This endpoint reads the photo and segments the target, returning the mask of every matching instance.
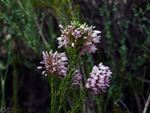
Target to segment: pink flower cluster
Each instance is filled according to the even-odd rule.
[[[58,53],[57,51],[54,53],[52,53],[52,51],[48,53],[49,52],[44,52],[43,50],[43,59],[45,59],[41,62],[40,63],[40,64],[44,64],[44,67],[40,66],[37,67],[37,69],[41,69],[45,68],[45,70],[41,73],[46,76],[47,76],[47,73],[62,75],[62,76],[66,77],[67,69],[68,68],[64,65],[68,64],[67,60],[69,59],[67,58],[65,53]],[[82,78],[82,75],[78,73],[80,72],[77,70],[76,70],[73,76],[73,81],[72,86],[75,86],[79,84]]]
[[[44,67],[40,66],[37,67],[37,69],[47,68],[45,69],[46,70],[41,73],[46,76],[47,76],[47,73],[45,72],[54,73],[52,74],[57,73],[59,75],[67,76],[66,75],[67,67],[64,66],[68,63],[66,61],[69,59],[67,58],[65,53],[58,53],[57,51],[54,53],[52,53],[52,51],[48,53],[47,50],[45,53],[43,50],[43,59],[45,59],[41,62],[40,63],[40,64],[44,64]]]
[[[90,26],[92,27],[89,27],[85,24],[80,24],[76,22],[72,22],[71,25],[69,25],[64,29],[62,25],[59,25],[60,29],[61,27],[61,32],[62,32],[61,36],[57,38],[59,46],[57,47],[60,48],[63,46],[65,46],[66,49],[68,47],[66,46],[71,46],[76,49],[81,48],[80,53],[80,55],[84,55],[85,52],[91,53],[95,53],[97,49],[95,44],[98,43],[100,43],[100,37],[102,36],[98,35],[102,32],[97,30],[92,30],[96,27]]]
[[[91,75],[88,79],[86,85],[86,87],[90,93],[94,95],[95,94],[100,94],[102,92],[106,92],[107,87],[109,87],[110,82],[109,78],[111,77],[112,73],[109,69],[109,68],[108,66],[104,66],[101,62],[98,66],[94,66],[91,73],[89,74]]]

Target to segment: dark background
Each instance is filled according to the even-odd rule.
[[[52,50],[56,51],[58,46],[56,38],[60,36],[60,30],[57,25],[61,24],[64,26],[69,25],[72,19],[80,21],[80,23],[86,22],[89,26],[92,25],[96,26],[96,29],[102,31],[101,43],[97,44],[98,50],[95,54],[83,56],[81,65],[87,73],[91,72],[92,66],[102,62],[110,67],[113,73],[113,77],[111,79],[111,86],[107,92],[93,97],[88,95],[85,97],[86,111],[83,110],[81,105],[80,113],[142,113],[145,107],[145,103],[148,102],[148,98],[150,90],[150,0],[73,0],[69,2],[68,0],[28,0],[24,1],[18,0],[9,0],[5,1],[1,0],[0,3],[0,72],[3,77],[8,69],[7,77],[5,83],[5,108],[14,108],[14,113],[48,113],[50,108],[50,96],[49,98],[50,89],[48,79],[41,75],[41,71],[37,70],[36,68],[42,60],[42,50]],[[147,113],[150,113],[150,106],[148,106]],[[10,51],[10,60],[8,60],[9,53]],[[0,95],[2,95],[2,90],[0,90]],[[58,51],[65,51],[62,49]]]

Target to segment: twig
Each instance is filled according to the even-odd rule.
[[[84,68],[83,64],[81,65],[81,69],[83,76],[83,80],[86,84],[86,80],[87,80]]]
[[[150,80],[143,79],[139,77],[136,77],[137,80],[140,80],[146,83],[150,83]]]
[[[46,47],[47,47],[47,42],[45,38],[41,28],[40,27],[39,22],[38,24],[37,20],[35,20],[36,25],[39,31],[40,31],[40,35]]]
[[[135,93],[134,94],[137,102],[138,110],[140,113],[142,112],[142,109],[140,100],[139,96],[135,90]]]
[[[82,69],[83,78],[82,76],[83,79],[83,81],[86,75],[85,74],[83,65],[81,65],[81,69],[80,71],[80,66],[78,66],[78,67],[80,74]],[[86,102],[84,98],[82,99],[83,105],[83,113],[86,113]],[[80,85],[80,90],[83,90],[83,82],[81,82]]]
[[[146,46],[142,44],[142,47],[150,53],[150,51]]]
[[[126,109],[128,112],[129,113],[131,112],[129,110],[125,103],[121,100],[119,100]]]
[[[150,92],[149,95],[144,108],[143,113],[146,113],[150,102]]]

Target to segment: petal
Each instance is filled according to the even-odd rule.
[[[38,66],[37,69],[42,69],[43,67],[42,66]]]

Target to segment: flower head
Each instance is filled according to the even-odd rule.
[[[73,77],[73,82],[71,86],[75,86],[79,85],[80,81],[82,80],[82,76],[79,72],[78,69],[74,72]]]
[[[44,64],[44,66],[38,66],[37,69],[44,69],[42,68],[46,69],[41,73],[46,76],[47,76],[47,73],[55,74],[62,75],[60,76],[66,77],[67,69],[68,68],[64,65],[68,64],[67,60],[69,59],[67,58],[65,53],[64,52],[62,53],[58,53],[57,51],[54,53],[52,53],[52,51],[48,53],[47,50],[45,53],[43,50],[43,59],[45,59],[41,62],[40,63],[40,64]],[[73,82],[71,86],[72,86],[72,87],[77,85],[79,84],[81,79],[82,79],[82,75],[80,74],[78,70],[76,70],[73,75]]]
[[[59,25],[61,29],[62,34],[60,35],[62,36],[57,38],[59,46],[57,47],[60,48],[63,46],[65,46],[66,49],[68,47],[66,46],[71,46],[76,49],[79,49],[80,47],[80,55],[84,55],[84,53],[85,51],[89,53],[95,53],[97,49],[95,44],[98,43],[100,43],[100,35],[98,35],[102,32],[97,30],[92,30],[96,27],[90,26],[92,27],[89,27],[85,24],[80,24],[77,22],[72,22],[71,25],[69,25],[64,29],[62,25]]]
[[[91,73],[89,74],[91,75],[88,79],[86,84],[86,88],[88,89],[91,94],[100,94],[102,92],[106,92],[107,87],[109,87],[110,82],[109,78],[111,77],[112,73],[109,69],[109,68],[108,66],[104,66],[101,62],[98,66],[94,66]]]
[[[52,53],[52,51],[48,53],[47,50],[45,53],[43,50],[43,59],[45,59],[41,62],[40,63],[40,64],[44,64],[44,67],[40,66],[37,67],[37,69],[39,69],[46,68],[44,69],[46,70],[41,73],[44,74],[46,77],[47,75],[46,71],[47,72],[48,72],[52,74],[56,74],[57,73],[59,75],[66,76],[67,67],[64,66],[68,63],[66,61],[69,59],[67,58],[65,53],[58,53],[57,51],[54,53]]]

